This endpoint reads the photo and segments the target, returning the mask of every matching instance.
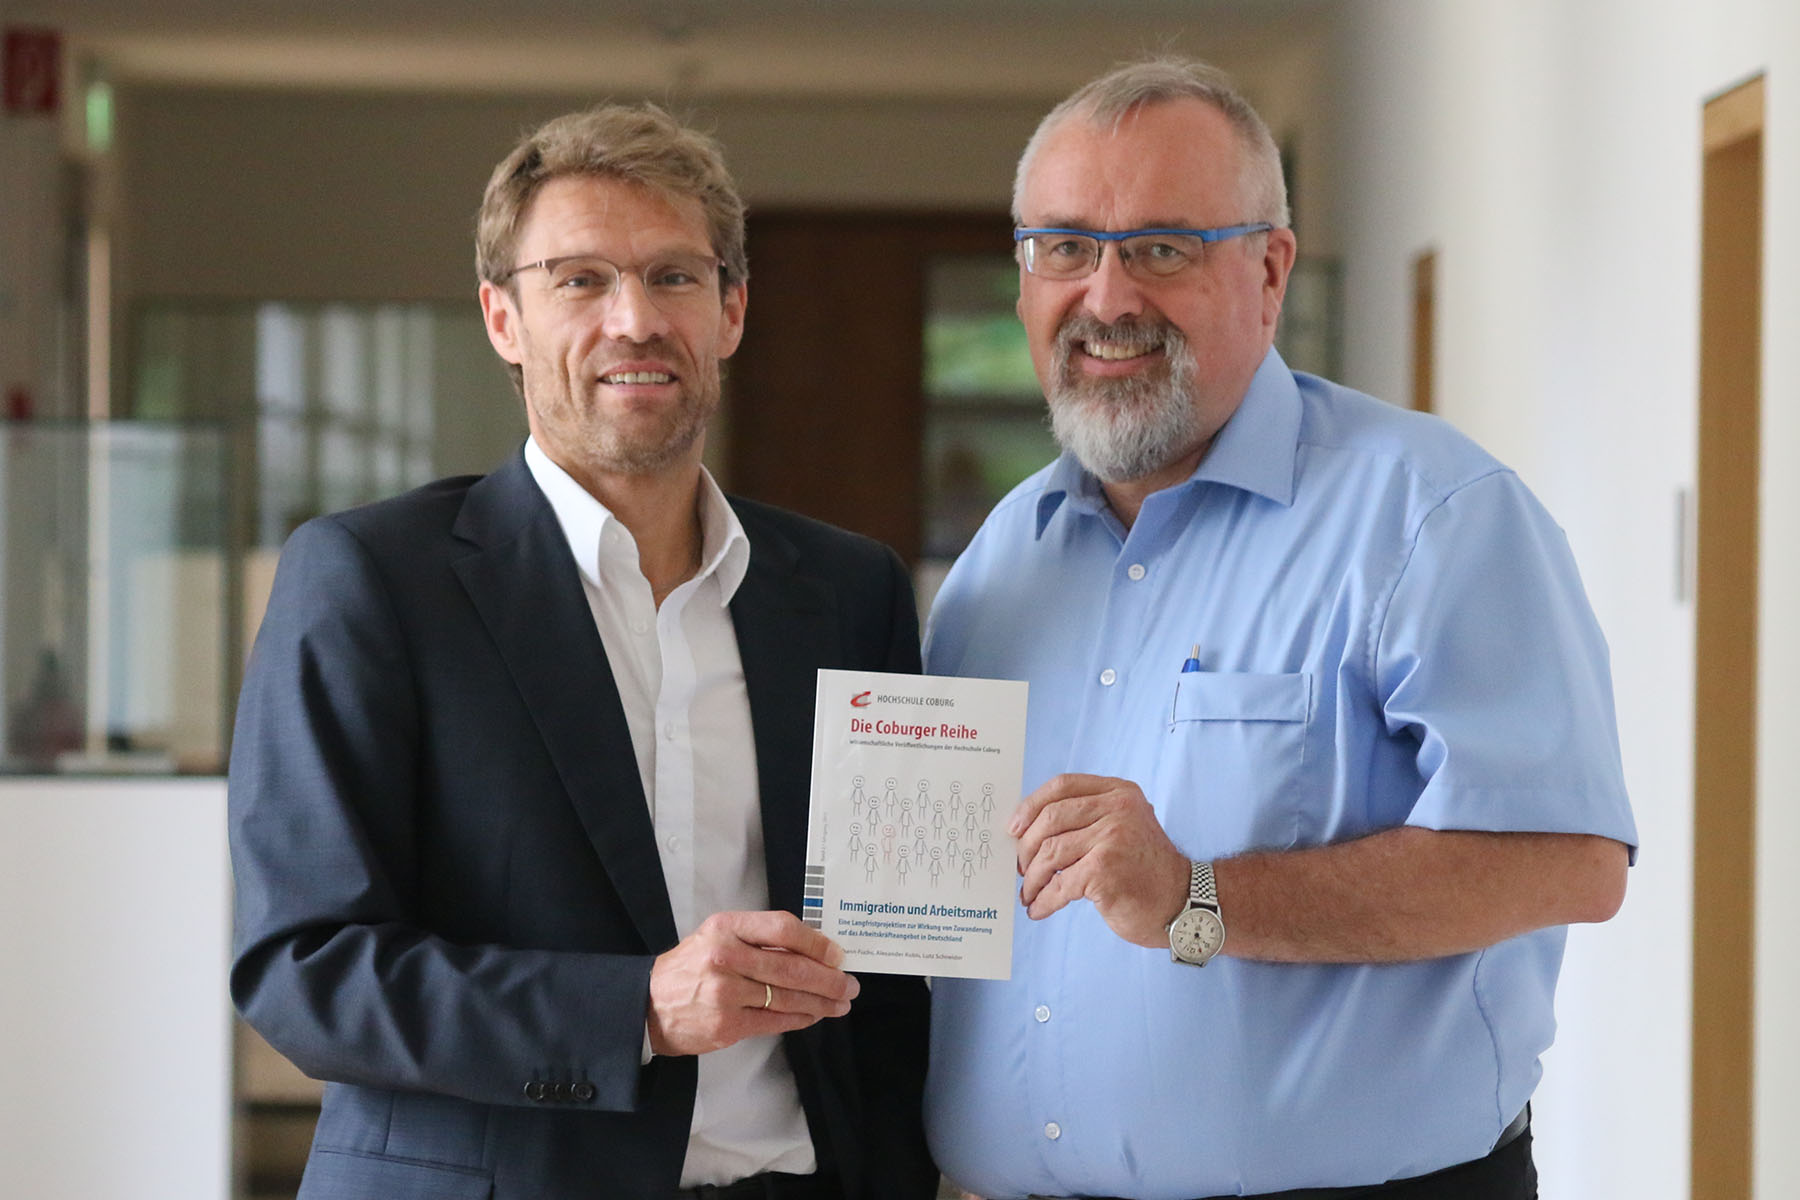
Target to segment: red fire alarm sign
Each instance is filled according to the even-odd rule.
[[[24,28],[9,28],[4,31],[2,72],[4,77],[4,103],[7,114],[56,114],[60,101],[61,47],[59,35],[55,31]]]

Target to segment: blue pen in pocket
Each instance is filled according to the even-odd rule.
[[[1180,669],[1180,675],[1200,672],[1201,668],[1198,656],[1199,648],[1196,643],[1191,649],[1190,653]],[[1182,683],[1178,679],[1175,697],[1171,702],[1170,721],[1169,729],[1173,730],[1175,726],[1174,714]]]

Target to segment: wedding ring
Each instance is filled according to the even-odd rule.
[[[766,1010],[771,1006],[773,997],[772,986],[765,982],[765,999],[761,1007]]]

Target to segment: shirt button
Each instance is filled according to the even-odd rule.
[[[1099,681],[1103,686],[1112,686],[1116,681],[1117,675],[1114,669],[1108,668],[1100,672]]]
[[[681,844],[681,839],[676,835],[669,835],[666,839],[666,846],[671,851],[675,851],[679,849]]]
[[[1035,1008],[1034,1013],[1035,1020],[1040,1023],[1046,1023],[1050,1018],[1051,1012],[1048,1006],[1040,1005]]]
[[[648,629],[648,624],[641,620],[633,623],[632,627],[635,632],[640,635],[647,633]]]
[[[1054,1141],[1060,1138],[1062,1131],[1060,1125],[1056,1122],[1052,1121],[1047,1123],[1044,1127],[1044,1133],[1047,1139]]]
[[[663,732],[664,732],[665,739],[673,741],[677,735],[677,730],[676,725],[672,722],[665,724]]]
[[[1141,564],[1134,563],[1128,569],[1128,575],[1131,580],[1136,581],[1142,580],[1146,574],[1146,568]]]

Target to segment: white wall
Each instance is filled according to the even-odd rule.
[[[226,988],[229,933],[229,885],[225,830],[225,785],[222,779],[136,781],[19,779],[0,781],[0,1195],[11,1197],[90,1197],[111,1200],[225,1200],[229,1184],[231,1099],[230,1018]]]
[[[1427,246],[1438,247],[1438,410],[1517,468],[1567,529],[1612,649],[1624,758],[1644,847],[1623,913],[1610,925],[1573,931],[1559,1004],[1561,1030],[1536,1107],[1546,1200],[1685,1197],[1688,1177],[1693,640],[1692,607],[1676,599],[1675,493],[1695,483],[1700,125],[1703,100],[1762,69],[1768,72],[1765,318],[1762,712],[1756,1180],[1758,1197],[1800,1196],[1800,1146],[1783,1132],[1800,1112],[1800,977],[1785,916],[1800,906],[1800,819],[1791,798],[1800,787],[1800,637],[1782,615],[1800,611],[1800,485],[1790,464],[1800,445],[1800,352],[1780,344],[1800,323],[1800,97],[1800,16],[1788,0],[1370,0],[1338,10],[1339,237],[1347,254],[1348,382],[1408,403],[1410,257]]]

